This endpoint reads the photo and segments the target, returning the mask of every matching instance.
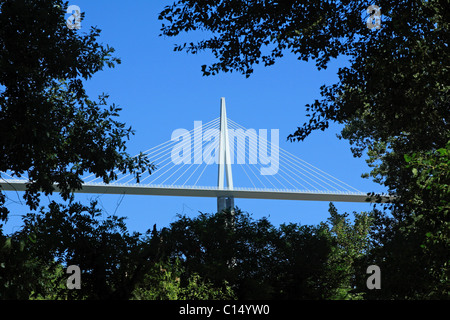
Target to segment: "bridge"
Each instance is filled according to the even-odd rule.
[[[392,200],[392,197],[375,195],[371,196],[354,188],[279,147],[277,130],[272,130],[270,142],[267,130],[248,129],[227,118],[225,98],[221,98],[219,117],[205,124],[195,121],[193,130],[178,129],[173,132],[171,139],[144,152],[157,167],[155,171],[142,177],[138,184],[131,175],[123,175],[113,182],[106,185],[93,175],[84,177],[82,188],[75,193],[169,196],[208,197],[217,198],[217,207],[219,212],[225,209],[234,207],[234,198],[293,200],[338,202],[386,202]],[[0,188],[5,191],[25,191],[28,180],[14,178],[12,173],[4,172],[0,174]],[[204,178],[206,171],[217,170],[217,186],[211,186],[213,180]],[[241,171],[241,178],[246,178],[246,183],[241,179],[239,187],[235,186],[233,176],[237,170]]]

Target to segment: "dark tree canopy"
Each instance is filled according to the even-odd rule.
[[[107,182],[116,178],[117,172],[133,172],[138,174],[151,167],[143,155],[133,159],[126,152],[125,140],[134,132],[116,119],[121,108],[114,105],[108,106],[106,95],[100,96],[98,101],[90,100],[83,87],[84,82],[106,67],[113,67],[121,61],[112,56],[114,49],[97,43],[100,31],[97,27],[87,31],[67,28],[65,16],[68,4],[58,0],[0,0],[0,171],[9,171],[14,176],[26,175],[32,181],[25,196],[29,206],[35,209],[39,202],[39,191],[49,193],[53,191],[53,183],[57,184],[63,196],[67,198],[72,190],[77,189],[81,186],[81,174],[91,173]],[[6,218],[7,211],[1,204],[5,197],[0,192],[0,210],[2,218]]]
[[[362,23],[361,13],[366,6],[359,1],[277,1],[266,0],[254,1],[233,0],[229,1],[201,1],[179,0],[161,12],[159,19],[168,21],[169,25],[162,24],[162,34],[168,36],[176,36],[183,32],[200,31],[208,31],[212,33],[211,38],[194,43],[179,45],[175,49],[195,53],[204,50],[211,50],[218,61],[211,65],[202,67],[204,75],[216,74],[221,71],[226,72],[236,70],[248,76],[253,72],[252,66],[263,62],[266,66],[274,64],[276,59],[282,57],[285,51],[289,51],[297,55],[300,60],[317,59],[317,65],[320,69],[325,67],[330,58],[349,52],[352,42],[357,35],[365,36],[370,33]]]

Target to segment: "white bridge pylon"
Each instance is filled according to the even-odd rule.
[[[226,109],[225,98],[221,98],[220,129],[219,147],[218,180],[218,190],[225,190],[224,181],[224,170],[226,170],[227,190],[232,192],[233,188],[233,181],[231,163],[231,153],[229,137],[227,116]],[[220,212],[227,209],[234,210],[234,196],[229,193],[217,196],[217,211]]]
[[[157,167],[155,171],[142,177],[138,184],[133,175],[123,175],[113,182],[108,184],[102,182],[100,178],[91,175],[84,178],[82,188],[74,193],[137,195],[204,197],[213,197],[218,199],[218,211],[234,206],[234,198],[295,200],[339,202],[386,202],[393,199],[387,196],[371,196],[354,188],[279,147],[278,142],[278,132],[272,130],[270,143],[267,130],[248,129],[227,118],[225,98],[221,98],[220,117],[203,124],[198,121],[194,122],[194,130],[179,129],[174,131],[170,140],[144,152]],[[0,173],[0,189],[4,191],[25,191],[28,180],[23,178],[17,180],[11,172]],[[218,178],[216,187],[211,175],[203,173],[217,170],[213,163],[218,165]],[[239,188],[235,185],[239,179]],[[55,191],[59,190],[55,184]]]

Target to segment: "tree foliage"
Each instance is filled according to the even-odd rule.
[[[144,241],[139,233],[130,234],[125,226],[124,219],[114,216],[101,220],[101,212],[94,201],[89,207],[76,202],[65,205],[52,202],[48,209],[42,207],[39,213],[31,213],[24,217],[24,228],[10,237],[1,237],[5,244],[11,241],[21,243],[21,250],[9,251],[2,251],[3,270],[4,274],[1,278],[5,295],[11,299],[23,298],[23,296],[14,296],[15,292],[10,292],[8,288],[16,288],[22,286],[31,286],[32,290],[28,290],[28,295],[35,298],[52,296],[60,298],[83,299],[123,299],[129,297],[134,288],[134,284],[143,276],[141,271],[156,261],[158,255],[157,248],[151,241]],[[65,281],[69,275],[57,271],[70,265],[79,265],[83,272],[81,290],[67,290]],[[43,269],[52,276],[59,274],[59,278],[51,279],[56,286],[49,288],[47,281],[45,286],[41,286]],[[32,268],[27,266],[31,261],[37,265]],[[18,251],[21,256],[15,256]],[[27,290],[20,291],[26,294]]]
[[[64,16],[68,5],[60,0],[0,0],[0,92],[0,172],[7,172],[14,177],[27,176],[30,181],[25,197],[27,204],[33,209],[38,208],[40,192],[47,194],[53,193],[55,183],[66,200],[72,191],[81,187],[81,175],[91,173],[107,182],[115,179],[118,173],[130,172],[137,175],[153,168],[143,155],[133,158],[127,154],[125,142],[133,132],[117,119],[120,109],[113,104],[108,107],[106,94],[101,95],[97,101],[91,100],[84,89],[84,82],[106,67],[113,67],[121,61],[112,55],[115,49],[98,43],[100,29],[92,28],[87,32],[68,29]],[[5,195],[0,193],[0,218],[6,219],[7,210],[4,206]]]
[[[371,233],[374,241],[374,248],[366,258],[365,263],[377,262],[383,271],[383,286],[382,295],[375,296],[369,292],[367,297],[393,299],[450,299],[450,227],[449,210],[450,196],[449,143],[445,146],[433,152],[417,153],[405,156],[405,168],[409,171],[409,175],[404,177],[403,183],[399,184],[402,188],[402,197],[401,206],[392,210],[390,215],[380,212],[376,219],[377,223]]]
[[[213,214],[201,214],[193,219],[182,215],[164,234],[166,252],[170,258],[180,260],[186,267],[187,274],[197,273],[219,287],[225,278],[240,299],[348,299],[358,297],[351,292],[354,284],[354,262],[367,251],[369,220],[367,214],[363,213],[357,216],[354,226],[347,218],[348,214],[338,214],[334,206],[330,205],[330,218],[328,222],[315,226],[300,225],[295,223],[283,224],[278,227],[273,226],[265,217],[254,221],[248,213],[237,210],[233,216],[230,212]]]
[[[94,201],[89,207],[73,202],[66,205],[53,203],[39,212],[24,216],[24,227],[13,234],[0,236],[0,299],[94,299],[177,300],[252,299],[355,299],[361,297],[352,291],[355,285],[356,260],[366,253],[368,221],[366,212],[356,215],[354,225],[349,221],[348,214],[339,214],[334,206],[330,204],[330,217],[327,222],[316,226],[304,226],[292,223],[275,227],[265,217],[255,221],[249,214],[237,210],[233,216],[228,212],[213,214],[202,214],[194,218],[182,216],[168,227],[158,231],[155,226],[144,235],[128,232],[124,219],[113,216],[103,218]],[[66,284],[68,276],[65,271],[69,265],[79,265],[81,272],[81,290],[68,290]]]
[[[197,273],[191,274],[188,279],[180,280],[183,276],[185,268],[177,259],[173,263],[167,262],[165,263],[161,262],[157,264],[151,269],[146,271],[144,279],[137,285],[132,295],[132,300],[227,300],[234,299],[235,295],[231,287],[224,282],[221,287],[215,287],[211,282],[204,279]]]

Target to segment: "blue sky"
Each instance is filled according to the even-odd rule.
[[[341,127],[333,124],[329,130],[314,132],[305,142],[291,143],[284,139],[307,120],[305,105],[320,98],[320,85],[336,83],[338,68],[346,64],[344,57],[331,62],[327,70],[317,71],[313,62],[300,62],[294,56],[287,54],[270,67],[256,66],[253,75],[248,79],[236,73],[205,77],[201,74],[201,65],[213,62],[213,56],[207,52],[196,55],[173,51],[174,44],[199,39],[199,35],[187,34],[177,38],[159,37],[161,22],[157,19],[159,12],[172,1],[71,0],[68,5],[78,5],[85,14],[80,32],[87,32],[91,26],[97,26],[103,31],[98,41],[116,48],[115,55],[122,59],[122,64],[113,69],[107,69],[98,73],[86,83],[86,88],[92,99],[102,93],[110,94],[109,102],[123,107],[120,120],[133,127],[136,133],[128,143],[128,152],[133,155],[169,140],[173,131],[178,128],[192,129],[195,120],[205,123],[219,116],[220,98],[226,97],[228,117],[247,128],[264,129],[280,129],[280,147],[363,192],[385,192],[381,186],[367,179],[362,179],[361,174],[370,170],[363,158],[354,158],[351,153],[349,143],[336,137]],[[215,212],[217,199],[205,198],[135,196],[77,195],[78,201],[87,202],[92,198],[98,199],[105,215],[114,214],[128,217],[127,223],[129,230],[143,232],[155,224],[160,228],[176,220],[176,214],[185,214],[192,217],[201,212]],[[252,200],[236,199],[235,203],[239,208],[252,214],[255,219],[265,216],[274,224],[287,223],[316,224],[328,218],[328,203],[275,200]],[[18,199],[17,195],[9,193],[9,205],[14,212],[5,229],[16,231],[20,223],[20,214],[27,211],[26,207],[15,203]],[[334,203],[340,212],[367,211],[371,209],[371,204]],[[48,199],[43,199],[42,205],[48,203]]]

